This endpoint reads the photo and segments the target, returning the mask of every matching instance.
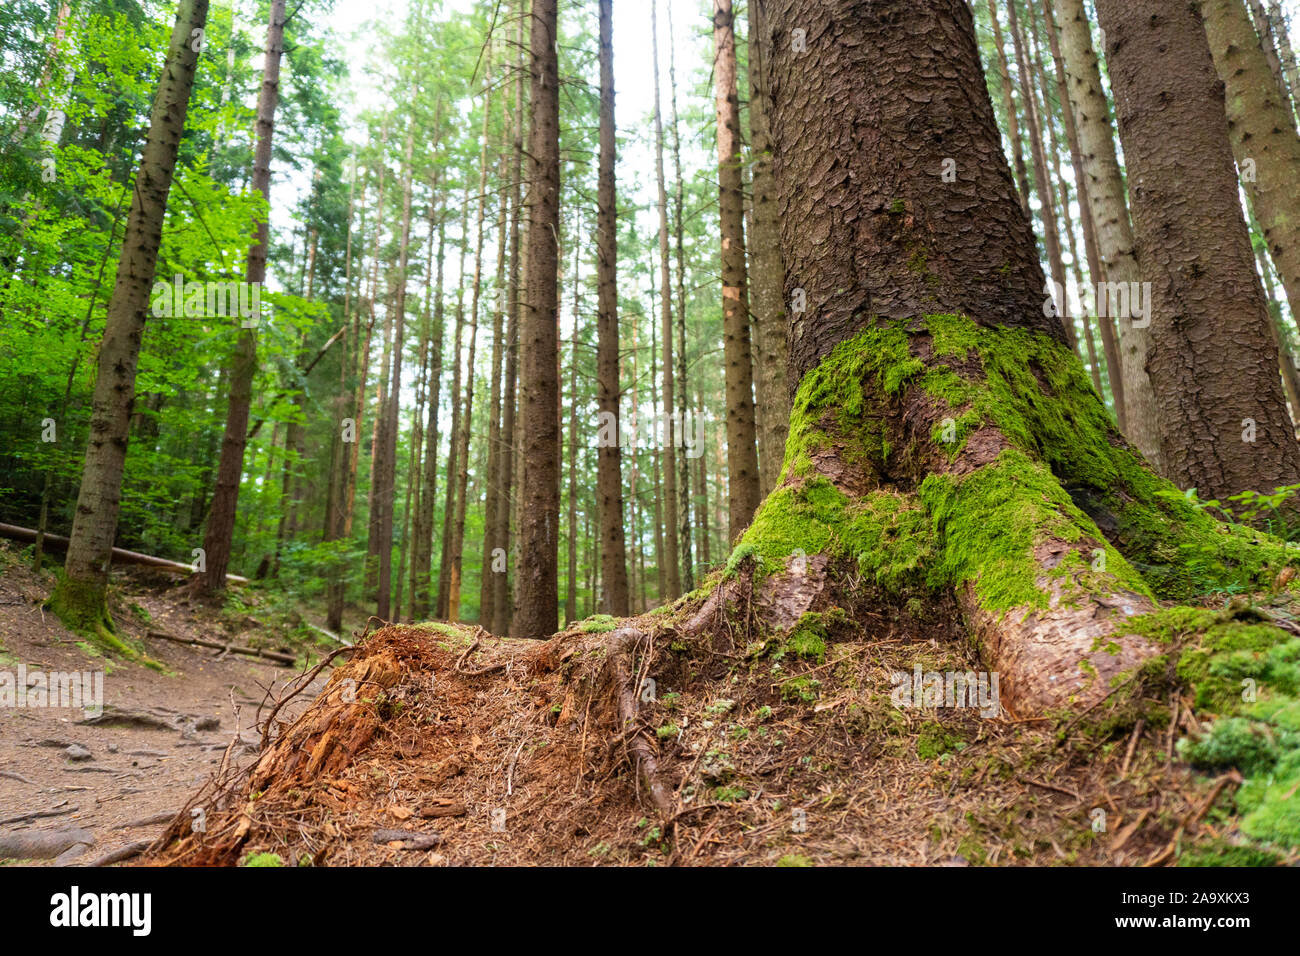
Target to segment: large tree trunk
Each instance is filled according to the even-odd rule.
[[[1161,0],[1098,0],[1098,13],[1108,38],[1110,71],[1132,191],[1132,208],[1139,260],[1150,282],[1153,350],[1147,367],[1156,390],[1167,473],[1183,487],[1195,487],[1203,497],[1223,499],[1246,490],[1268,491],[1300,480],[1300,455],[1277,373],[1279,359],[1239,200],[1221,84],[1216,74],[1202,20],[1194,5],[1170,8]]]
[[[1207,0],[1202,4],[1205,26],[1217,72],[1224,84],[1229,133],[1234,154],[1246,190],[1290,304],[1291,314],[1300,329],[1300,142],[1291,108],[1271,76],[1266,58],[1242,0]]]
[[[740,164],[740,127],[733,11],[731,0],[713,0],[714,69],[721,243],[721,259],[729,503],[729,539],[734,541],[750,521],[760,500],[753,397],[753,380],[743,218],[743,188]]]
[[[253,380],[257,369],[256,346],[256,325],[261,317],[254,317],[253,327],[241,328],[232,365],[225,432],[204,545],[206,569],[200,579],[203,590],[218,591],[223,590],[231,552],[251,404]],[[285,0],[271,0],[262,79],[257,108],[257,140],[253,165],[252,187],[268,204],[266,215],[256,222],[256,238],[249,251],[245,280],[251,285],[264,283],[270,237],[269,198],[274,120],[279,98],[280,62],[284,46]]]
[[[108,572],[120,509],[121,490],[135,390],[135,379],[169,193],[199,56],[191,41],[192,31],[204,29],[208,8],[208,0],[181,0],[169,43],[167,58],[152,107],[149,131],[137,173],[113,291],[108,307],[104,334],[98,352],[98,369],[92,403],[90,429],[64,572],[51,598],[51,607],[71,626],[109,632],[114,628],[105,602]]]
[[[785,312],[783,300],[784,276],[771,166],[771,139],[768,114],[770,107],[766,63],[767,51],[771,41],[764,21],[765,0],[749,0],[749,118],[752,165],[752,228],[749,245],[752,298],[750,304],[754,338],[754,372],[758,411],[758,448],[761,494],[769,493],[778,479],[783,461],[789,418],[789,391],[785,373],[788,357]]]
[[[519,583],[517,608],[510,631],[516,637],[545,638],[554,631],[558,618],[559,435],[558,418],[557,246],[559,230],[559,118],[556,0],[534,0],[530,30],[531,72],[529,167],[529,215],[525,320],[522,337],[525,341],[523,427],[524,475],[520,491],[520,557],[515,568]]]
[[[1043,278],[1028,220],[1019,206],[979,64],[973,22],[964,0],[837,0],[782,0],[771,7],[774,35],[807,29],[807,53],[776,45],[772,64],[774,163],[789,295],[797,285],[807,290],[807,313],[792,317],[790,375],[797,384],[783,480],[759,510],[730,563],[752,569],[757,613],[772,627],[792,627],[806,611],[884,601],[904,615],[908,602],[932,608],[951,600],[1001,683],[1001,703],[1019,714],[1097,703],[1160,648],[1125,623],[1186,586],[1179,549],[1184,543],[1220,552],[1255,540],[1250,532],[1230,532],[1179,500],[1119,434],[1068,343],[1060,319],[1042,310]],[[946,156],[961,157],[954,183],[938,185],[935,174]],[[722,607],[740,583],[720,584],[708,612]]]
[[[1111,286],[1141,282],[1122,176],[1116,155],[1108,102],[1102,87],[1099,66],[1082,0],[1054,0],[1063,57],[1069,83],[1069,97],[1076,120],[1083,163],[1087,176],[1086,192],[1107,283]],[[1146,367],[1151,335],[1150,326],[1142,327],[1131,317],[1116,316],[1124,398],[1126,435],[1158,470],[1162,467],[1157,401]],[[1102,315],[1103,298],[1098,296],[1098,321],[1108,323],[1110,308]],[[1163,319],[1154,313],[1143,319],[1153,325]]]
[[[597,332],[597,407],[605,430],[597,446],[597,483],[601,548],[601,609],[619,617],[630,613],[624,522],[619,409],[620,394],[619,325],[617,306],[617,249],[615,180],[615,137],[612,36],[612,0],[600,0],[600,105],[597,238],[598,319]]]
[[[676,404],[674,386],[672,295],[669,254],[668,202],[664,166],[664,139],[660,99],[657,6],[655,0],[651,0],[651,19],[654,101],[654,121],[659,233],[660,297],[663,374],[662,405],[664,424],[663,433],[663,486],[666,592],[660,595],[661,600],[675,600],[681,593],[678,494],[677,444],[681,438],[680,423],[675,421]]]

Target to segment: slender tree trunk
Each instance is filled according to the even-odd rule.
[[[414,549],[412,558],[414,618],[420,620],[429,617],[430,606],[435,606],[431,576],[432,538],[437,495],[440,395],[443,370],[444,316],[443,294],[445,250],[445,215],[440,196],[437,217],[437,232],[436,277],[433,294],[432,343],[430,351],[431,384],[427,404],[426,445],[423,466],[422,493],[416,519]],[[432,227],[433,213],[429,220]]]
[[[1223,80],[1230,140],[1241,178],[1288,299],[1293,319],[1300,329],[1300,142],[1291,108],[1270,76],[1267,61],[1242,0],[1204,0],[1202,5],[1205,27],[1218,75]]]
[[[456,514],[452,534],[451,569],[449,604],[449,621],[459,621],[468,490],[469,450],[473,419],[476,347],[482,289],[483,259],[487,197],[489,131],[492,102],[492,46],[489,38],[485,71],[485,85],[475,232],[476,242],[470,313],[470,338],[464,397],[465,408],[461,419],[459,462]]]
[[[779,221],[771,169],[771,139],[768,116],[770,104],[766,66],[767,50],[772,41],[764,19],[765,0],[749,0],[749,118],[752,165],[752,228],[749,246],[752,282],[751,310],[754,340],[754,375],[759,413],[758,450],[761,495],[766,495],[777,484],[782,466],[789,419],[789,391],[785,372],[788,358],[785,309],[783,301],[784,273],[779,240]]]
[[[601,423],[597,454],[597,487],[601,550],[601,609],[620,618],[630,613],[624,521],[620,419],[620,347],[617,293],[617,246],[615,176],[615,135],[612,35],[612,0],[599,0],[600,51],[600,96],[597,234],[597,405]]]
[[[558,429],[557,246],[559,227],[559,118],[556,0],[534,0],[531,21],[531,92],[530,101],[528,266],[523,336],[527,343],[524,356],[524,476],[521,488],[520,559],[515,570],[520,582],[518,607],[510,631],[516,637],[545,638],[556,630],[558,614],[559,433]]]
[[[1006,48],[997,12],[996,0],[988,0],[988,9],[995,47],[998,55],[998,66],[1007,131],[1011,144],[1016,178],[1018,199],[1026,218],[1031,217],[1029,202],[1030,191],[1024,156],[1017,109],[1014,99]]]
[[[513,111],[514,116],[511,178],[510,266],[508,300],[509,316],[508,322],[502,438],[503,447],[498,482],[501,488],[496,539],[505,556],[511,554],[511,528],[517,485],[513,478],[519,461],[517,453],[517,389],[519,338],[521,315],[520,277],[521,273],[520,251],[521,187],[522,181],[524,89],[523,85],[524,65],[523,27],[525,22],[526,0],[521,0],[516,24],[515,45],[519,57],[515,71]],[[490,631],[496,634],[508,634],[512,612],[511,595],[508,570],[493,574],[494,590],[493,596],[494,618]]]
[[[1062,322],[1069,344],[1078,352],[1073,320],[1064,307],[1067,286],[1051,182],[1045,156],[1043,140],[1044,133],[1033,89],[1035,79],[1030,67],[1024,36],[1016,10],[1016,0],[1008,0],[1007,6],[1009,21],[1021,84],[1021,98],[1024,105],[1040,207],[1039,219],[1042,225],[1051,278],[1059,298]],[[1050,125],[1050,116],[1043,121]]]
[[[88,442],[63,575],[50,599],[50,606],[71,626],[110,632],[113,628],[106,601],[108,573],[120,509],[121,489],[135,389],[135,378],[170,188],[199,57],[191,42],[192,31],[205,28],[208,0],[181,0],[169,43],[167,58],[152,106],[149,129],[136,178],[103,338],[100,344]]]
[[[1105,277],[1088,195],[1087,176],[1081,150],[1075,114],[1069,93],[1069,85],[1060,46],[1052,0],[1040,0],[1045,16],[1047,33],[1055,71],[1058,98],[1061,107],[1074,174],[1090,284],[1095,289]],[[1109,315],[1099,315],[1095,318],[1102,341],[1114,413],[1121,432],[1127,432],[1127,419],[1119,348]],[[1085,307],[1085,323],[1090,320]]]
[[[675,418],[676,405],[674,389],[672,298],[669,252],[668,201],[664,168],[664,138],[660,99],[657,14],[657,3],[651,0],[651,22],[654,89],[654,116],[656,171],[659,223],[659,260],[663,386],[662,390],[663,452],[664,569],[666,590],[660,593],[661,600],[670,601],[681,595],[679,527],[677,480],[677,444],[681,436]]]
[[[231,552],[252,396],[253,379],[257,370],[256,347],[256,324],[261,317],[254,317],[254,327],[241,328],[232,365],[225,433],[204,546],[206,569],[201,578],[201,586],[208,591],[223,591]],[[284,46],[285,0],[271,0],[262,81],[257,110],[257,141],[254,158],[252,185],[268,204],[267,214],[256,222],[256,237],[248,256],[246,280],[250,285],[264,283],[270,238],[269,207],[270,169],[275,114],[278,103],[280,62]]]
[[[692,504],[689,459],[690,452],[686,439],[689,405],[686,348],[686,316],[684,234],[684,184],[681,164],[677,106],[674,41],[671,7],[668,13],[670,110],[675,187],[674,192],[674,215],[676,266],[677,348],[676,390],[678,425],[683,431],[682,454],[677,456],[678,474],[677,478],[682,587],[688,591],[694,589],[694,561],[692,551]],[[779,339],[784,346],[784,330]]]
[[[1069,97],[1076,118],[1083,163],[1087,176],[1086,191],[1108,288],[1118,288],[1118,283],[1130,289],[1144,277],[1139,273],[1123,178],[1116,156],[1109,106],[1101,84],[1100,72],[1082,0],[1053,0],[1060,32],[1062,52],[1069,83]],[[1137,321],[1134,316],[1116,316],[1124,396],[1126,435],[1158,471],[1163,469],[1156,395],[1146,369],[1153,327],[1167,320],[1155,312]],[[1109,302],[1097,295],[1099,322],[1109,322],[1101,307]]]
[[[447,485],[445,501],[436,616],[445,620],[451,620],[452,558],[460,460],[460,440],[463,409],[462,392],[462,354],[464,323],[464,267],[468,246],[468,213],[470,197],[468,182],[464,191],[461,220],[459,262],[457,273],[457,294],[456,327],[453,357],[454,362],[451,396],[452,414],[447,471]]]
[[[740,129],[733,11],[731,0],[713,0],[714,70],[717,121],[724,354],[726,384],[729,540],[735,541],[751,519],[760,499],[753,396],[753,373],[749,329],[749,315],[743,217],[743,193],[740,163]]]
[[[1250,8],[1250,15],[1253,21],[1257,39],[1260,44],[1276,86],[1284,99],[1289,99],[1290,93],[1286,77],[1267,13],[1262,0],[1246,0]]]
[[[1281,62],[1290,92],[1290,98],[1287,104],[1293,111],[1296,97],[1300,95],[1300,68],[1290,39],[1287,21],[1278,0],[1271,0],[1267,19],[1279,50]]]
[[[567,585],[565,622],[577,621],[577,598],[578,582],[577,559],[577,508],[578,486],[577,482],[578,424],[577,374],[578,358],[578,327],[580,311],[580,244],[575,240],[572,282],[574,326],[571,340],[568,438],[567,459],[568,481],[567,522],[568,526]],[[575,235],[582,235],[582,223],[580,217]]]
[[[1184,487],[1195,487],[1203,497],[1223,499],[1247,489],[1267,491],[1300,480],[1300,456],[1277,374],[1279,359],[1239,200],[1222,88],[1214,67],[1202,19],[1194,6],[1172,9],[1157,0],[1098,0],[1098,13],[1111,45],[1110,70],[1128,170],[1134,184],[1132,209],[1138,254],[1151,280],[1154,348],[1149,361],[1170,477]]]
[[[498,206],[495,296],[490,378],[488,449],[486,472],[487,493],[485,506],[480,593],[479,623],[490,630],[495,620],[494,551],[499,546],[496,535],[499,530],[499,512],[503,488],[500,481],[502,449],[501,412],[502,388],[502,364],[505,353],[504,333],[505,293],[506,231],[507,226],[506,153],[502,150],[498,164],[500,185]]]

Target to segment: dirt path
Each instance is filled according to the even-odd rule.
[[[15,835],[50,835],[69,828],[89,829],[95,842],[70,862],[85,862],[125,844],[153,838],[162,831],[163,823],[139,824],[178,810],[218,766],[228,744],[237,737],[231,759],[242,764],[256,753],[259,735],[253,728],[258,705],[272,686],[278,691],[298,670],[246,657],[143,637],[148,630],[225,641],[233,639],[206,608],[190,606],[175,588],[134,589],[135,580],[126,579],[117,620],[167,672],[100,656],[40,607],[51,582],[47,574],[38,578],[9,552],[0,566],[0,671],[17,675],[22,664],[30,681],[34,671],[102,673],[104,715],[91,723],[82,709],[0,705],[0,840]],[[23,821],[13,819],[29,813],[50,814]],[[287,709],[292,717],[301,705],[297,700]],[[313,687],[301,699],[314,697]]]

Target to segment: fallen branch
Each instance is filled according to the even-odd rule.
[[[192,565],[114,547],[111,551],[112,561],[118,564],[137,565],[157,568],[178,573],[191,574],[196,573]],[[0,537],[30,543],[35,543],[41,534],[36,530],[8,524],[0,523]],[[43,549],[59,551],[66,551],[69,542],[67,537],[46,532],[43,536]],[[227,575],[227,581],[238,583],[247,583],[249,579],[236,575]]]
[[[297,659],[293,655],[230,644],[223,644],[218,642],[195,638],[180,637],[157,631],[150,631],[146,633],[146,638],[156,638],[171,641],[175,643],[193,645],[258,657],[279,662],[291,666],[297,663]]]

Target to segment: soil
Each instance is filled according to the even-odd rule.
[[[95,842],[71,862],[85,862],[124,845],[158,836],[164,823],[139,824],[179,810],[217,767],[232,740],[231,760],[243,765],[257,753],[261,735],[253,730],[255,714],[269,687],[278,687],[300,670],[253,658],[146,637],[149,631],[246,645],[254,635],[231,633],[221,615],[186,596],[175,575],[137,570],[113,573],[115,620],[164,670],[101,655],[41,607],[54,581],[51,573],[34,574],[11,548],[0,554],[0,668],[15,673],[19,663],[44,671],[103,671],[104,719],[89,724],[84,710],[46,707],[0,707],[0,822],[36,811],[55,815],[0,824],[0,835],[82,828],[91,831]],[[90,754],[74,760],[66,752],[74,744]],[[136,720],[113,721],[113,715],[135,715]],[[33,865],[51,864],[54,860],[30,860]]]

